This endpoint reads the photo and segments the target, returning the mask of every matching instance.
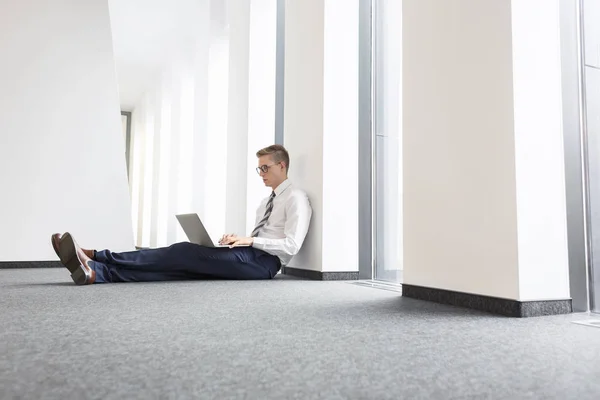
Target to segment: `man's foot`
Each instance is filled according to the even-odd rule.
[[[95,272],[89,265],[90,258],[85,253],[77,244],[69,232],[68,232],[61,236],[58,247],[59,257],[63,263],[71,273],[71,277],[77,285],[84,285],[94,283],[96,276]]]
[[[54,250],[58,257],[60,258],[59,250],[60,240],[62,235],[60,233],[56,233],[51,235],[51,243]]]
[[[62,235],[59,233],[54,233],[51,237],[51,243],[54,250],[58,257],[60,258],[60,242]],[[93,260],[95,260],[95,250],[89,249],[82,249],[84,248],[80,249],[83,251],[86,256]],[[63,261],[61,258],[61,262]]]

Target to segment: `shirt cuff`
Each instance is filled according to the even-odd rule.
[[[254,237],[252,247],[263,250],[266,242],[264,238]]]

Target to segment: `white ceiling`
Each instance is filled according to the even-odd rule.
[[[184,45],[194,40],[194,20],[197,20],[198,4],[205,0],[109,0],[110,13],[117,75],[121,105],[122,111],[131,111],[137,103],[145,91],[156,83],[156,78],[160,71]]]

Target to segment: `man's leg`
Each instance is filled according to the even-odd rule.
[[[105,250],[96,252],[95,260],[89,262],[90,267],[96,272],[96,283],[201,279],[269,279],[275,276],[280,267],[279,259],[260,250],[249,247],[227,248],[209,248],[186,242],[181,242],[168,247],[120,253],[115,253]]]

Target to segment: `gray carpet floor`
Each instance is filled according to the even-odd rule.
[[[600,399],[600,329],[570,323],[588,317],[584,314],[526,319],[512,319],[400,297],[398,293],[341,282],[316,282],[282,278],[261,282],[213,281],[121,284],[75,287],[64,269],[0,270],[0,399],[418,399]]]

